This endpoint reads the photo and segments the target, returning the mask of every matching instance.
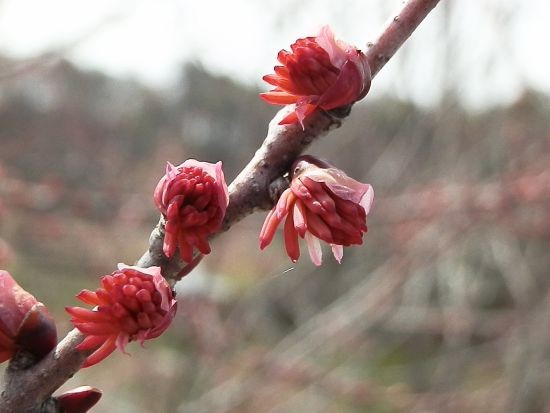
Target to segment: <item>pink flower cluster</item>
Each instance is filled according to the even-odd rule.
[[[264,81],[276,87],[270,91],[259,95],[268,103],[278,105],[295,104],[295,110],[284,118],[279,124],[289,124],[298,122],[304,127],[303,120],[316,109],[330,110],[351,104],[365,96],[370,87],[371,79],[371,72],[365,55],[354,47],[336,39],[329,27],[325,25],[318,36],[299,39],[291,46],[291,52],[282,49],[278,55],[278,61],[282,64],[274,68],[275,74],[263,76]]]
[[[163,250],[168,258],[172,257],[178,248],[182,259],[189,263],[193,260],[193,255],[195,246],[202,254],[209,254],[211,250],[207,237],[220,229],[228,203],[228,193],[221,162],[214,164],[190,159],[176,167],[168,162],[165,175],[159,182],[154,193],[154,200],[157,207],[166,219]]]
[[[101,287],[94,292],[87,290],[83,290],[77,295],[78,299],[87,304],[94,306],[92,310],[79,307],[67,307],[66,311],[72,316],[71,320],[76,328],[87,336],[77,348],[81,350],[94,350],[92,354],[88,357],[84,367],[93,365],[103,360],[117,348],[125,353],[126,345],[132,341],[139,341],[142,345],[145,340],[154,339],[164,332],[171,322],[175,314],[177,305],[170,287],[161,274],[159,267],[151,267],[146,269],[119,264],[118,270],[109,275],[102,276]]]
[[[329,243],[336,261],[340,262],[343,255],[343,247],[362,244],[363,234],[367,231],[366,218],[372,205],[374,194],[372,187],[368,184],[364,184],[349,177],[342,171],[310,156],[303,156],[298,159],[292,169],[290,188],[284,191],[276,205],[267,216],[260,234],[260,248],[263,249],[271,243],[277,228],[284,219],[284,240],[287,253],[293,262],[297,261],[300,255],[298,238],[305,238],[311,260],[316,266],[322,263],[322,253],[319,240]]]

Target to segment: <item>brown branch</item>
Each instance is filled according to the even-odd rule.
[[[403,2],[402,8],[389,19],[378,38],[373,42],[368,42],[368,49],[366,53],[373,78],[390,59],[400,47],[410,36],[422,21],[439,2],[439,0],[409,0]]]
[[[11,362],[5,374],[4,388],[0,396],[0,413],[11,413],[15,412],[28,413],[37,413],[43,403],[49,396],[78,371],[86,358],[87,354],[76,350],[75,347],[82,341],[83,336],[74,328],[57,346],[55,350],[38,363],[27,370],[14,370]]]
[[[272,207],[277,193],[286,185],[280,179],[288,170],[293,161],[315,140],[329,131],[340,126],[341,119],[349,114],[350,107],[329,113],[318,111],[307,118],[304,130],[298,125],[279,126],[278,121],[292,109],[287,107],[279,111],[269,126],[267,137],[250,162],[229,186],[230,201],[223,227],[224,231],[247,215],[259,209],[268,209]],[[25,370],[7,369],[4,388],[0,395],[0,413],[16,412],[23,413],[37,413],[46,399],[81,367],[86,355],[75,348],[84,337],[74,329],[60,342],[55,350],[37,364]],[[377,39],[370,44],[366,53],[373,77],[381,69],[439,1],[440,0],[408,0],[386,25]],[[163,274],[174,284],[184,264],[178,260],[167,261],[162,253],[164,229],[162,218],[151,234],[149,250],[138,260],[138,265],[144,267],[155,265],[163,267]]]

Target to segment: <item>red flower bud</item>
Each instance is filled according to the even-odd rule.
[[[290,187],[283,192],[277,204],[267,216],[260,234],[260,248],[263,249],[270,244],[279,225],[286,217],[284,228],[284,236],[287,253],[294,263],[298,260],[300,253],[298,237],[305,238],[312,261],[315,265],[320,265],[323,260],[319,240],[323,240],[331,245],[334,257],[340,263],[343,253],[343,246],[358,245],[362,244],[363,233],[367,232],[366,217],[372,205],[374,193],[370,185],[361,183],[347,176],[344,172],[310,156],[302,156],[295,162]]]
[[[175,314],[177,307],[171,288],[161,274],[159,267],[151,267],[146,269],[119,264],[118,270],[101,278],[101,287],[94,292],[87,290],[82,290],[76,297],[87,304],[95,306],[93,310],[77,307],[67,307],[66,310],[72,317],[71,321],[80,332],[87,336],[77,348],[81,350],[95,350],[87,359],[83,367],[88,367],[101,361],[108,356],[117,348],[124,353],[126,345],[131,341],[139,340],[142,345],[145,340],[156,338],[164,332],[171,322]]]
[[[263,80],[276,87],[269,92],[260,94],[263,99],[269,103],[277,105],[296,104],[295,110],[283,119],[279,124],[290,124],[298,121],[304,127],[303,120],[317,108],[325,110],[330,110],[351,104],[364,97],[370,88],[371,78],[370,68],[365,55],[354,47],[334,38],[333,34],[328,26],[324,26],[318,36],[299,39],[291,46],[291,52],[282,49],[278,55],[278,61],[283,65],[274,67],[275,74],[263,76]]]
[[[166,219],[163,250],[168,259],[174,255],[176,248],[179,248],[181,258],[188,263],[193,260],[193,250],[195,246],[202,254],[209,254],[211,250],[207,237],[220,229],[229,200],[221,162],[214,164],[190,159],[176,167],[167,162],[166,174],[159,182],[154,193],[154,199],[157,207]]]
[[[38,360],[42,358],[54,348],[57,342],[57,336],[56,327],[53,319],[44,305],[37,301],[35,297],[20,287],[7,271],[0,270],[0,363],[13,357],[16,352],[23,350],[35,356]]]
[[[64,413],[86,413],[100,400],[102,393],[99,389],[89,386],[80,386],[55,397],[62,408]]]

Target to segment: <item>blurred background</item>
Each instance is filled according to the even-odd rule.
[[[544,0],[444,0],[376,78],[366,100],[356,105],[343,126],[315,144],[309,152],[329,159],[353,177],[373,185],[377,195],[363,246],[346,249],[341,266],[326,252],[323,267],[315,268],[305,254],[296,266],[287,259],[280,236],[260,255],[257,240],[265,212],[250,216],[214,241],[213,252],[194,272],[178,284],[179,312],[169,332],[143,349],[130,345],[131,358],[117,353],[98,366],[80,371],[65,387],[87,384],[104,389],[104,397],[93,412],[224,412],[228,413],[339,412],[550,412],[550,108],[549,5]],[[214,162],[222,159],[229,183],[264,140],[267,124],[277,109],[260,101],[261,76],[272,72],[277,52],[299,37],[316,34],[322,25],[330,24],[337,36],[364,49],[401,1],[374,0],[154,1],[1,0],[0,5],[0,265],[55,313],[61,337],[71,328],[63,306],[76,305],[75,293],[98,286],[98,276],[112,272],[117,262],[133,263],[146,250],[149,232],[158,220],[151,195],[167,160],[177,164],[190,157]]]

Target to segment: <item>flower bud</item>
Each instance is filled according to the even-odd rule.
[[[102,393],[99,389],[89,386],[80,386],[55,397],[63,410],[64,413],[86,413],[100,400]]]
[[[211,250],[208,240],[208,236],[218,231],[221,226],[229,200],[221,162],[214,164],[190,159],[176,167],[167,162],[166,174],[159,182],[154,193],[154,199],[157,207],[165,218],[165,235],[163,249],[166,256],[170,259],[178,248],[182,259],[189,263],[193,260],[193,254],[195,246],[203,255],[209,254]]]
[[[284,118],[279,124],[289,124],[298,122],[304,127],[303,120],[316,109],[330,110],[349,105],[364,97],[370,88],[371,74],[366,56],[356,48],[339,40],[335,40],[334,36],[329,27],[325,25],[318,36],[299,39],[291,46],[291,52],[282,49],[278,55],[278,61],[283,65],[274,67],[275,74],[263,76],[263,80],[276,87],[269,92],[260,94],[263,99],[269,103],[277,105],[295,104],[295,110]]]
[[[7,271],[0,270],[0,362],[10,359],[19,351],[26,351],[39,360],[51,351],[57,344],[57,335],[55,323],[47,309],[43,304],[37,301],[35,297],[20,287]]]
[[[72,316],[71,320],[76,328],[87,337],[78,346],[78,350],[95,350],[88,358],[83,367],[88,367],[101,361],[111,354],[116,348],[125,353],[125,347],[131,341],[139,341],[142,345],[145,340],[153,339],[161,335],[171,323],[177,308],[177,304],[170,287],[161,274],[159,267],[151,267],[146,269],[119,264],[118,270],[109,275],[102,276],[101,287],[94,292],[87,290],[82,290],[76,297],[87,304],[95,306],[93,310],[77,307],[67,307],[66,311]]]
[[[286,218],[283,231],[287,254],[294,263],[298,260],[300,253],[298,238],[305,238],[312,262],[316,265],[320,265],[322,261],[322,254],[319,240],[329,243],[336,261],[340,262],[343,255],[343,246],[361,245],[363,234],[367,232],[367,217],[373,201],[374,193],[371,186],[357,181],[349,177],[342,171],[324,162],[310,156],[302,156],[293,165],[290,187],[283,192],[277,204],[267,216],[260,234],[260,248],[263,249],[270,244],[280,223]]]

